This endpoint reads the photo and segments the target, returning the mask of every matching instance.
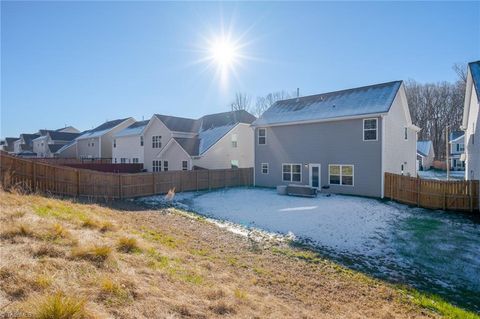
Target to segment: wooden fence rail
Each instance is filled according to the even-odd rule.
[[[431,209],[437,209],[463,211],[479,211],[479,180],[469,181],[444,181],[423,179],[388,173],[385,173],[384,196],[393,200],[408,204]]]
[[[253,168],[183,171],[172,171],[153,173],[137,173],[133,174],[123,173],[107,173],[89,170],[54,165],[32,160],[14,157],[0,152],[0,177],[3,188],[18,187],[30,191],[64,196],[97,198],[106,200],[132,198],[166,193],[173,188],[177,191],[194,191],[218,188],[253,185]]]

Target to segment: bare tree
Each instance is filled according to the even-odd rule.
[[[413,122],[422,129],[419,133],[418,140],[432,140],[435,152],[437,158],[444,158],[446,154],[445,143],[445,130],[448,124],[450,131],[459,130],[461,124],[463,113],[463,104],[465,85],[462,76],[461,68],[453,68],[458,71],[459,79],[456,83],[442,82],[421,84],[413,80],[406,81],[406,88],[407,98]]]
[[[236,92],[234,100],[230,105],[232,111],[237,111],[241,110],[250,111],[251,109],[251,97],[245,93]]]
[[[466,85],[467,79],[467,64],[465,63],[455,63],[452,67],[452,68],[455,72],[457,75],[459,79],[457,80],[464,82]]]
[[[255,116],[259,117],[271,106],[277,101],[291,98],[291,94],[290,94],[284,90],[281,91],[273,92],[261,97],[257,97],[256,103],[253,112]]]

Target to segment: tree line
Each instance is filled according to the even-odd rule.
[[[457,75],[457,80],[453,82],[420,83],[412,79],[406,80],[405,85],[407,99],[413,123],[422,129],[418,134],[418,140],[430,140],[433,142],[435,154],[437,159],[444,159],[446,154],[446,131],[447,127],[450,132],[459,130],[462,122],[464,98],[467,74],[466,64],[455,64],[452,69]],[[246,110],[258,117],[278,100],[283,100],[296,97],[296,94],[281,90],[282,91],[273,92],[255,99],[246,93],[237,92],[229,106],[232,111],[239,110]]]

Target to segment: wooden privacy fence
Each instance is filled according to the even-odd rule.
[[[138,173],[134,174],[122,173],[105,173],[96,171],[53,165],[31,160],[14,157],[0,153],[0,177],[2,185],[5,189],[12,187],[19,187],[28,191],[47,193],[64,196],[81,197],[81,196],[102,199],[119,199],[139,197],[165,193],[174,188],[177,192],[184,191],[192,191],[239,186],[251,186],[253,182],[253,168],[185,171],[172,171],[153,173]]]
[[[479,181],[444,181],[423,179],[394,174],[389,173],[385,173],[384,194],[385,197],[404,203],[426,208],[433,209],[453,210],[462,211],[479,211]]]

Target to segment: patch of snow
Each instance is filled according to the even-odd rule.
[[[446,171],[436,170],[428,170],[424,171],[419,171],[417,172],[420,178],[424,179],[443,180],[447,180],[447,173]],[[465,178],[465,171],[450,171],[450,179],[455,180],[464,180]]]

